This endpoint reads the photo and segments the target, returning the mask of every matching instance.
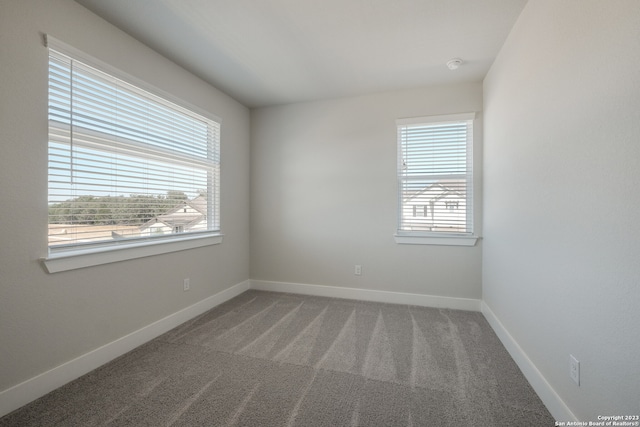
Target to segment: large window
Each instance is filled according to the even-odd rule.
[[[398,192],[399,204],[397,240],[401,243],[421,243],[417,238],[424,237],[438,238],[437,242],[443,244],[443,239],[473,237],[473,125],[474,113],[453,115],[425,117],[397,120],[398,156]],[[450,243],[453,244],[475,244],[475,238],[467,243]]]
[[[220,234],[220,197],[219,120],[195,112],[180,101],[176,102],[139,82],[132,84],[133,79],[49,37],[49,106],[48,241],[51,254],[77,250],[162,242]]]

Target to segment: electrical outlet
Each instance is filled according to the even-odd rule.
[[[189,278],[185,278],[183,284],[183,291],[189,291],[190,289],[190,280]]]
[[[579,387],[580,384],[580,362],[572,355],[570,355],[569,366],[569,374],[571,378]]]
[[[361,265],[355,265],[354,274],[359,276],[360,275],[362,274],[362,269]]]

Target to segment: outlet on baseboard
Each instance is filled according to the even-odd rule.
[[[574,356],[570,354],[569,365],[569,375],[578,386],[580,385],[580,363]]]
[[[190,280],[189,278],[185,278],[183,284],[183,291],[186,291],[190,290]]]

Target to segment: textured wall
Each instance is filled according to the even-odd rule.
[[[0,2],[0,184],[0,225],[0,391],[28,379],[178,311],[207,297],[249,278],[249,111],[238,103],[157,54],[70,0],[28,0]],[[44,32],[182,99],[222,118],[222,146],[223,170],[222,223],[225,240],[220,245],[48,275],[37,260],[47,252],[47,87],[48,53],[42,42]],[[184,277],[191,278],[191,292],[181,291]]]
[[[465,298],[481,298],[481,241],[474,247],[399,245],[393,239],[397,224],[396,147],[396,119],[401,118],[475,111],[480,113],[482,106],[481,83],[471,83],[462,85],[435,87],[265,108],[252,110],[251,181],[251,279],[337,286]],[[477,206],[481,205],[481,178],[482,114],[478,114],[476,137]],[[354,276],[354,264],[362,264],[362,276]],[[475,223],[481,228],[479,208]]]
[[[596,420],[597,415],[636,414],[640,413],[640,309],[640,262],[640,228],[637,221],[640,208],[640,9],[637,0],[591,1],[575,0],[569,1],[542,0],[529,2],[484,82],[485,116],[483,298],[558,394],[580,420]],[[568,374],[569,353],[581,361],[581,386],[574,384]]]

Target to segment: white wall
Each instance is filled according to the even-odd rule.
[[[640,209],[640,6],[637,0],[536,0],[528,3],[484,82],[484,109],[485,113],[483,299],[568,407],[581,420],[595,420],[598,415],[640,414],[640,227],[637,220]],[[581,387],[573,383],[568,374],[569,353],[581,362]]]
[[[482,87],[479,82],[459,85],[427,88],[264,108],[251,111],[251,279],[411,293],[451,297],[479,299],[481,295],[481,241],[474,247],[397,245],[393,237],[397,224],[396,145],[396,119],[401,118],[475,111],[482,113]],[[482,115],[479,113],[476,128],[477,202],[480,207],[481,195]],[[362,276],[354,276],[354,264],[362,264]],[[475,223],[481,225],[480,215]]]
[[[70,0],[3,0],[0,4],[0,219],[0,392],[200,301],[249,278],[249,111],[237,102],[193,76]],[[47,254],[47,84],[48,53],[43,44],[43,33],[47,33],[182,99],[222,118],[222,152],[223,166],[222,225],[225,238],[220,245],[55,274],[47,274],[37,259]],[[191,291],[182,292],[182,282],[184,277],[191,277]]]

